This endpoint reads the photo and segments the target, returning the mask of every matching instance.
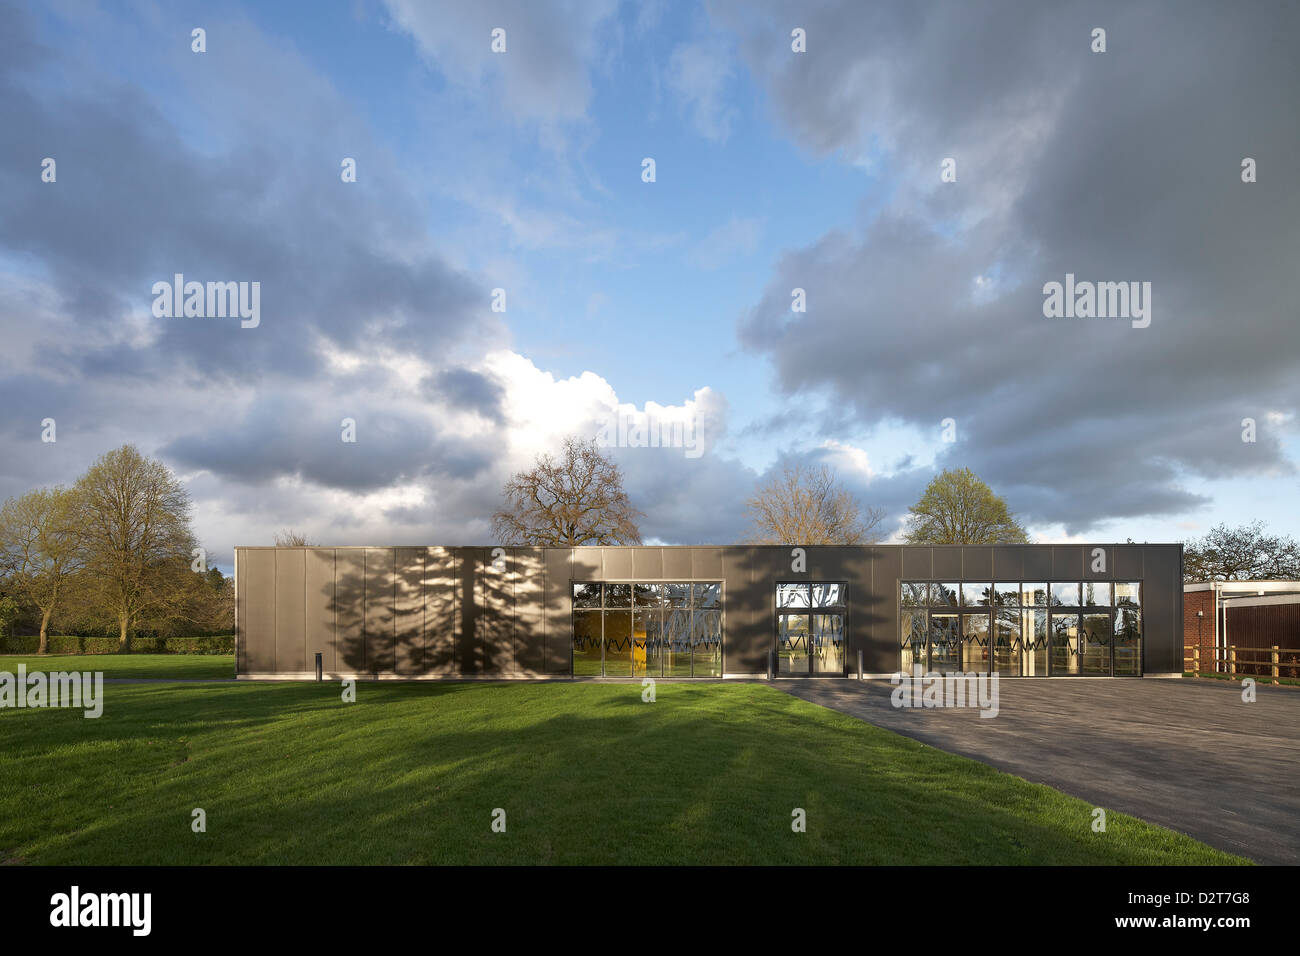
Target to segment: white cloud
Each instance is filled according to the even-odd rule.
[[[487,88],[514,117],[550,124],[584,119],[592,94],[589,70],[599,55],[597,29],[618,9],[614,0],[562,0],[546,4],[515,0],[477,0],[471,4],[454,0],[385,0],[385,5],[398,27],[413,36],[422,53],[452,84],[477,91]],[[493,53],[491,47],[493,29],[505,29],[506,52]]]
[[[726,88],[733,74],[732,57],[727,47],[715,40],[679,44],[674,50],[669,61],[666,85],[676,98],[679,106],[699,133],[712,142],[719,143],[727,141],[737,114],[736,110],[727,104]]]

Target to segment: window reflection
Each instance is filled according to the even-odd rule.
[[[577,582],[573,584],[573,676],[656,677],[722,676],[722,582]]]
[[[1051,602],[1053,606],[1070,607],[1080,607],[1080,588],[1078,583],[1052,583],[1051,588]]]

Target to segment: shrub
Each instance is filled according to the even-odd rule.
[[[132,653],[188,654],[234,654],[234,634],[210,636],[170,638],[138,637],[131,640]],[[111,654],[119,651],[118,637],[81,637],[64,635],[48,637],[48,653],[53,654]],[[39,644],[39,635],[16,635],[12,636],[0,636],[0,653],[36,655]]]

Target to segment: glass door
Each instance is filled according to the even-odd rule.
[[[791,582],[776,584],[776,634],[777,674],[783,676],[845,676],[847,662],[846,628],[847,614],[846,585],[842,582]]]
[[[935,671],[956,672],[959,668],[959,651],[961,643],[961,628],[960,615],[955,612],[942,612],[932,611],[929,616],[930,632],[929,670]]]
[[[838,613],[812,614],[812,629],[810,635],[810,655],[812,662],[812,672],[816,674],[843,676],[845,672],[844,631],[844,616]]]
[[[810,673],[809,646],[809,615],[783,613],[778,616],[778,674],[790,676],[802,676]]]

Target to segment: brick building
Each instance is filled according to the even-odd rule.
[[[1281,677],[1300,677],[1300,581],[1214,581],[1184,585],[1183,616],[1185,653],[1191,666],[1192,648],[1199,647],[1201,671],[1223,671],[1231,650],[1237,649],[1237,673],[1267,674],[1268,651],[1275,647],[1280,648]]]

